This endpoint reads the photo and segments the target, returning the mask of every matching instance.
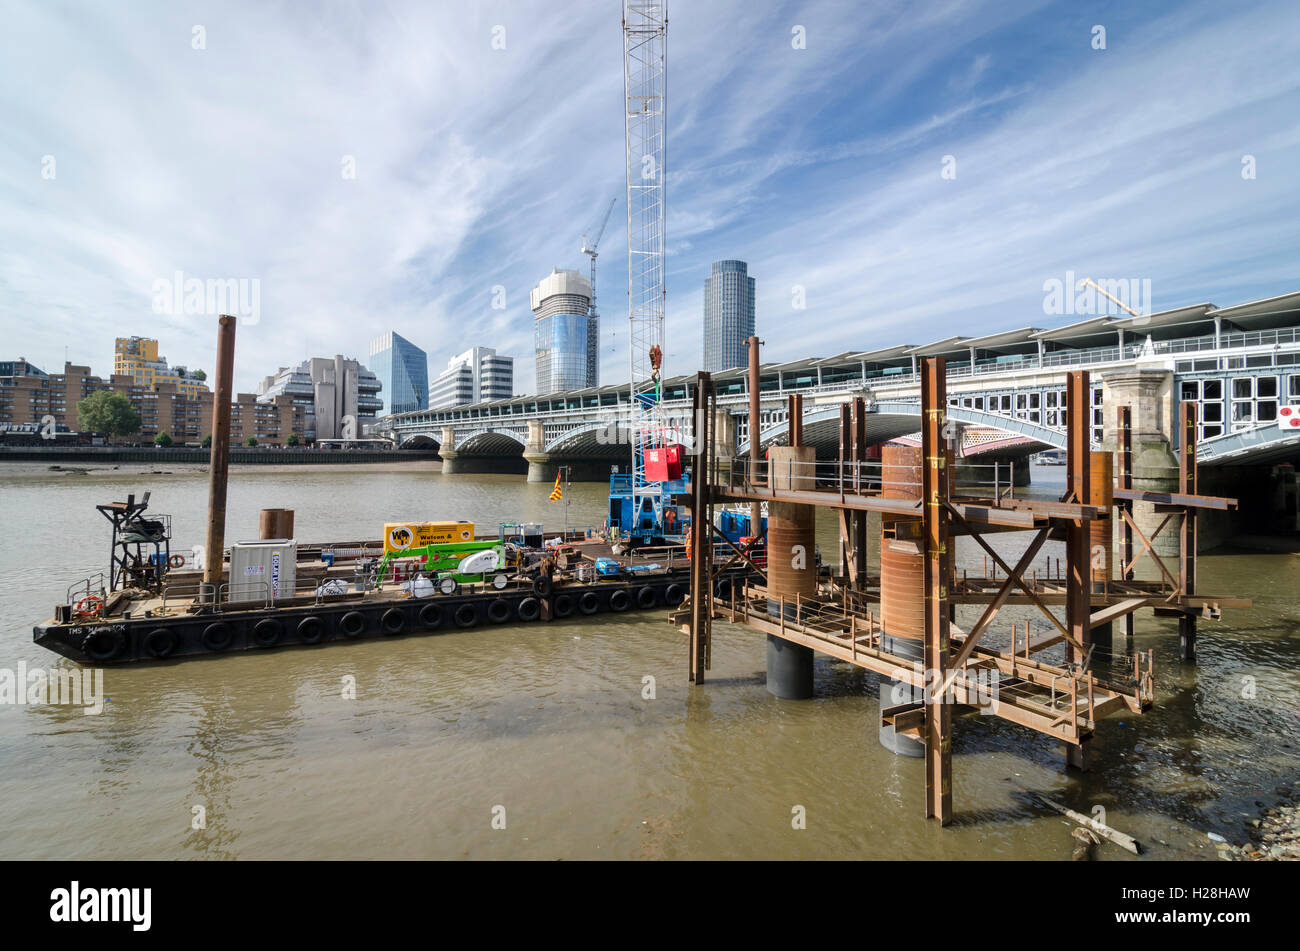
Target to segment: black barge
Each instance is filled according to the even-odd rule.
[[[101,574],[72,585],[51,619],[34,626],[34,643],[79,663],[106,666],[220,655],[236,651],[264,650],[547,621],[579,616],[678,607],[689,590],[690,561],[679,545],[626,551],[600,537],[581,533],[544,533],[533,550],[500,540],[511,551],[508,565],[475,582],[436,586],[419,582],[421,565],[395,563],[388,573],[377,570],[381,541],[296,545],[294,587],[273,598],[263,583],[256,593],[231,598],[231,558],[223,551],[221,583],[207,584],[195,556],[172,552],[170,518],[147,513],[149,495],[97,507],[114,525],[108,578]],[[718,594],[724,598],[749,575],[749,568],[738,568],[718,580]]]

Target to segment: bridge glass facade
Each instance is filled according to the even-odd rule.
[[[1085,367],[1093,372],[1091,435],[1100,444],[1104,428],[1115,423],[1102,412],[1102,375],[1113,370],[1147,368],[1172,375],[1172,397],[1198,400],[1202,439],[1229,438],[1256,428],[1272,430],[1284,404],[1300,405],[1300,291],[1289,295],[1223,308],[1202,304],[1139,317],[1096,317],[1048,331],[1028,327],[975,338],[956,337],[919,347],[904,345],[764,366],[760,378],[764,429],[783,423],[785,394],[798,391],[812,398],[808,409],[853,395],[895,405],[918,400],[920,358],[939,354],[947,360],[950,405],[1008,420],[1007,433],[1025,433],[1028,425],[1063,434],[1065,427],[1065,371]],[[577,413],[589,420],[608,416],[628,398],[625,384],[477,404],[444,412],[408,414],[388,424],[409,432],[437,425],[470,426],[475,420],[500,418],[574,422]],[[739,446],[747,442],[747,373],[742,367],[712,374],[720,406],[735,416]],[[689,409],[693,374],[664,380],[664,412]]]

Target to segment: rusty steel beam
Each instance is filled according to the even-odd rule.
[[[754,562],[751,557],[723,534],[719,528],[710,522],[710,531],[734,552],[725,563],[711,574],[711,578],[715,579],[723,574],[738,560],[748,564],[762,578],[765,586],[768,582],[767,573]],[[755,538],[756,542],[760,541],[765,542],[767,530],[763,529]]]
[[[862,472],[868,457],[866,404],[864,397],[858,396],[852,402],[850,424],[852,439],[852,459],[854,463],[855,490],[860,492],[862,488]],[[865,577],[867,570],[867,516],[865,512],[853,512],[850,517],[853,533],[853,546],[856,569],[859,577]]]
[[[838,523],[840,538],[841,561],[851,586],[856,587],[860,575],[857,569],[857,564],[853,549],[853,528],[854,520],[847,509],[840,509]],[[850,406],[846,402],[839,405],[839,435],[837,483],[840,496],[844,496],[846,473],[850,471],[851,453]]]
[[[233,371],[236,325],[236,317],[222,314],[219,318],[213,404],[210,459],[209,504],[203,583],[210,586],[211,598],[216,601],[216,591],[222,581],[224,566],[224,548],[231,426],[231,407],[233,396]]]
[[[1066,626],[1069,633],[1067,655],[1070,662],[1083,660],[1076,643],[1085,653],[1091,640],[1090,613],[1091,576],[1088,525],[1081,520],[1069,523],[1066,529],[1066,579],[1067,583]],[[1091,389],[1089,371],[1073,371],[1069,374],[1067,390],[1067,451],[1066,500],[1080,505],[1090,501],[1090,465]]]
[[[1197,447],[1198,415],[1196,402],[1184,401],[1179,404],[1180,447],[1179,458],[1179,495],[1196,497],[1198,493]],[[1178,589],[1181,597],[1195,595],[1196,582],[1198,533],[1197,528],[1198,508],[1189,506],[1183,510],[1180,535],[1179,584]],[[1195,662],[1196,616],[1189,613],[1179,619],[1180,650],[1183,660]]]
[[[788,445],[792,447],[803,446],[803,394],[793,393],[788,396],[787,424],[788,428]]]
[[[1131,406],[1124,405],[1117,408],[1117,462],[1118,470],[1115,503],[1120,515],[1121,540],[1122,548],[1119,581],[1132,581],[1135,576],[1132,570],[1134,539],[1131,523],[1134,502],[1124,494],[1133,491]],[[1122,618],[1121,627],[1126,649],[1131,649],[1135,632],[1135,613],[1128,613]]]
[[[1015,566],[1007,575],[994,599],[988,603],[982,615],[968,634],[952,663],[954,669],[961,667],[966,661],[989,625],[1011,595],[1013,586],[1018,583],[1023,586],[1023,575],[1039,552],[1048,535],[1047,531],[1041,531],[1025,551]]]
[[[1150,537],[1146,536],[1137,525],[1133,516],[1126,512],[1121,514],[1133,534],[1135,534],[1141,543],[1142,547],[1128,566],[1130,568],[1146,554],[1150,551],[1153,561],[1172,590],[1173,595],[1177,596],[1179,589],[1178,580],[1170,573],[1154,550],[1154,542],[1170,519],[1172,515],[1167,515]]]
[[[756,490],[733,487],[714,487],[713,498],[720,501],[749,501],[756,498],[867,512],[874,511],[898,517],[922,517],[921,505],[917,500],[848,495],[841,498],[833,491],[761,488]],[[1004,526],[1026,530],[1041,526],[1043,518],[1028,510],[1021,511],[959,502],[955,502],[952,507],[962,513],[972,524]]]
[[[965,519],[956,506],[950,506],[959,522],[971,530],[967,533],[983,548],[985,552],[1024,592],[1028,602],[1037,605],[1043,614],[1060,632],[1064,639],[1083,649],[1083,644],[1073,637],[1069,631],[1048,608],[1046,598],[1023,578],[1023,572],[1014,571],[983,538],[967,524]],[[982,596],[963,594],[960,598],[961,603],[989,603]],[[1044,530],[1031,546],[1036,550],[1049,536],[1049,530]],[[1006,600],[1013,603],[1011,596],[1007,594]],[[1061,602],[1068,604],[1068,597]]]
[[[1146,501],[1161,505],[1174,506],[1184,508],[1194,508],[1218,510],[1229,510],[1237,508],[1238,500],[1234,498],[1207,496],[1190,493],[1169,493],[1149,491],[1116,489],[1114,498],[1132,501]]]
[[[1071,521],[1080,519],[1093,520],[1108,517],[1102,506],[1091,504],[1083,504],[1046,500],[1024,499],[1003,499],[995,505],[1002,511],[1027,511],[1046,517]]]
[[[748,354],[748,398],[750,445],[749,464],[748,470],[750,484],[757,486],[760,482],[760,458],[759,453],[761,424],[760,403],[760,347],[762,342],[756,335],[747,338]],[[756,536],[759,532],[761,524],[761,502],[753,501],[750,507],[750,534]]]
[[[707,649],[713,610],[710,566],[712,546],[708,501],[712,476],[709,470],[713,404],[711,397],[711,378],[707,372],[697,373],[693,404],[693,418],[695,422],[695,456],[692,484],[691,506],[692,510],[691,538],[689,677],[690,682],[700,684],[705,680]]]
[[[924,633],[924,661],[930,684],[947,682],[949,650],[949,614],[947,602],[946,555],[948,532],[946,445],[943,433],[946,411],[946,361],[941,357],[928,357],[921,364],[922,423],[922,470],[923,532],[926,550],[923,565],[923,583],[925,595]],[[926,791],[926,816],[946,826],[952,819],[951,771],[951,706],[942,693],[928,697],[924,726]]]

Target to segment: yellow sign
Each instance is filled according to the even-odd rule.
[[[384,526],[384,553],[399,552],[414,547],[474,540],[474,523],[465,521],[438,521],[440,522],[388,523]]]

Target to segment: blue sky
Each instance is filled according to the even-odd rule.
[[[171,362],[212,369],[214,319],[153,312],[154,281],[174,275],[260,280],[260,320],[239,328],[236,387],[251,391],[262,376],[310,354],[366,356],[369,338],[391,328],[427,349],[434,375],[454,352],[482,343],[516,356],[516,391],[534,388],[529,289],[553,267],[585,267],[580,240],[615,194],[620,198],[601,248],[602,383],[626,377],[626,278],[620,6],[619,2],[350,3],[9,3],[0,44],[0,318],[5,354],[58,370],[65,356],[107,374],[115,335],[155,335]],[[736,2],[669,2],[668,373],[693,372],[700,359],[701,286],[714,259],[744,258],[757,282],[757,320],[767,359],[786,359],[1032,325],[1055,326],[1073,319],[1043,314],[1044,281],[1076,275],[1151,280],[1155,310],[1208,300],[1223,306],[1300,288],[1300,4],[1280,3]],[[494,285],[506,287],[506,309],[492,309]],[[1093,26],[1106,27],[1106,50],[1093,49]],[[941,177],[944,156],[955,158],[956,178]],[[344,156],[355,157],[356,178],[342,177]],[[792,48],[793,27],[805,30],[806,49]],[[1245,155],[1254,156],[1256,177],[1242,178]],[[794,286],[805,288],[806,309],[793,307]]]

